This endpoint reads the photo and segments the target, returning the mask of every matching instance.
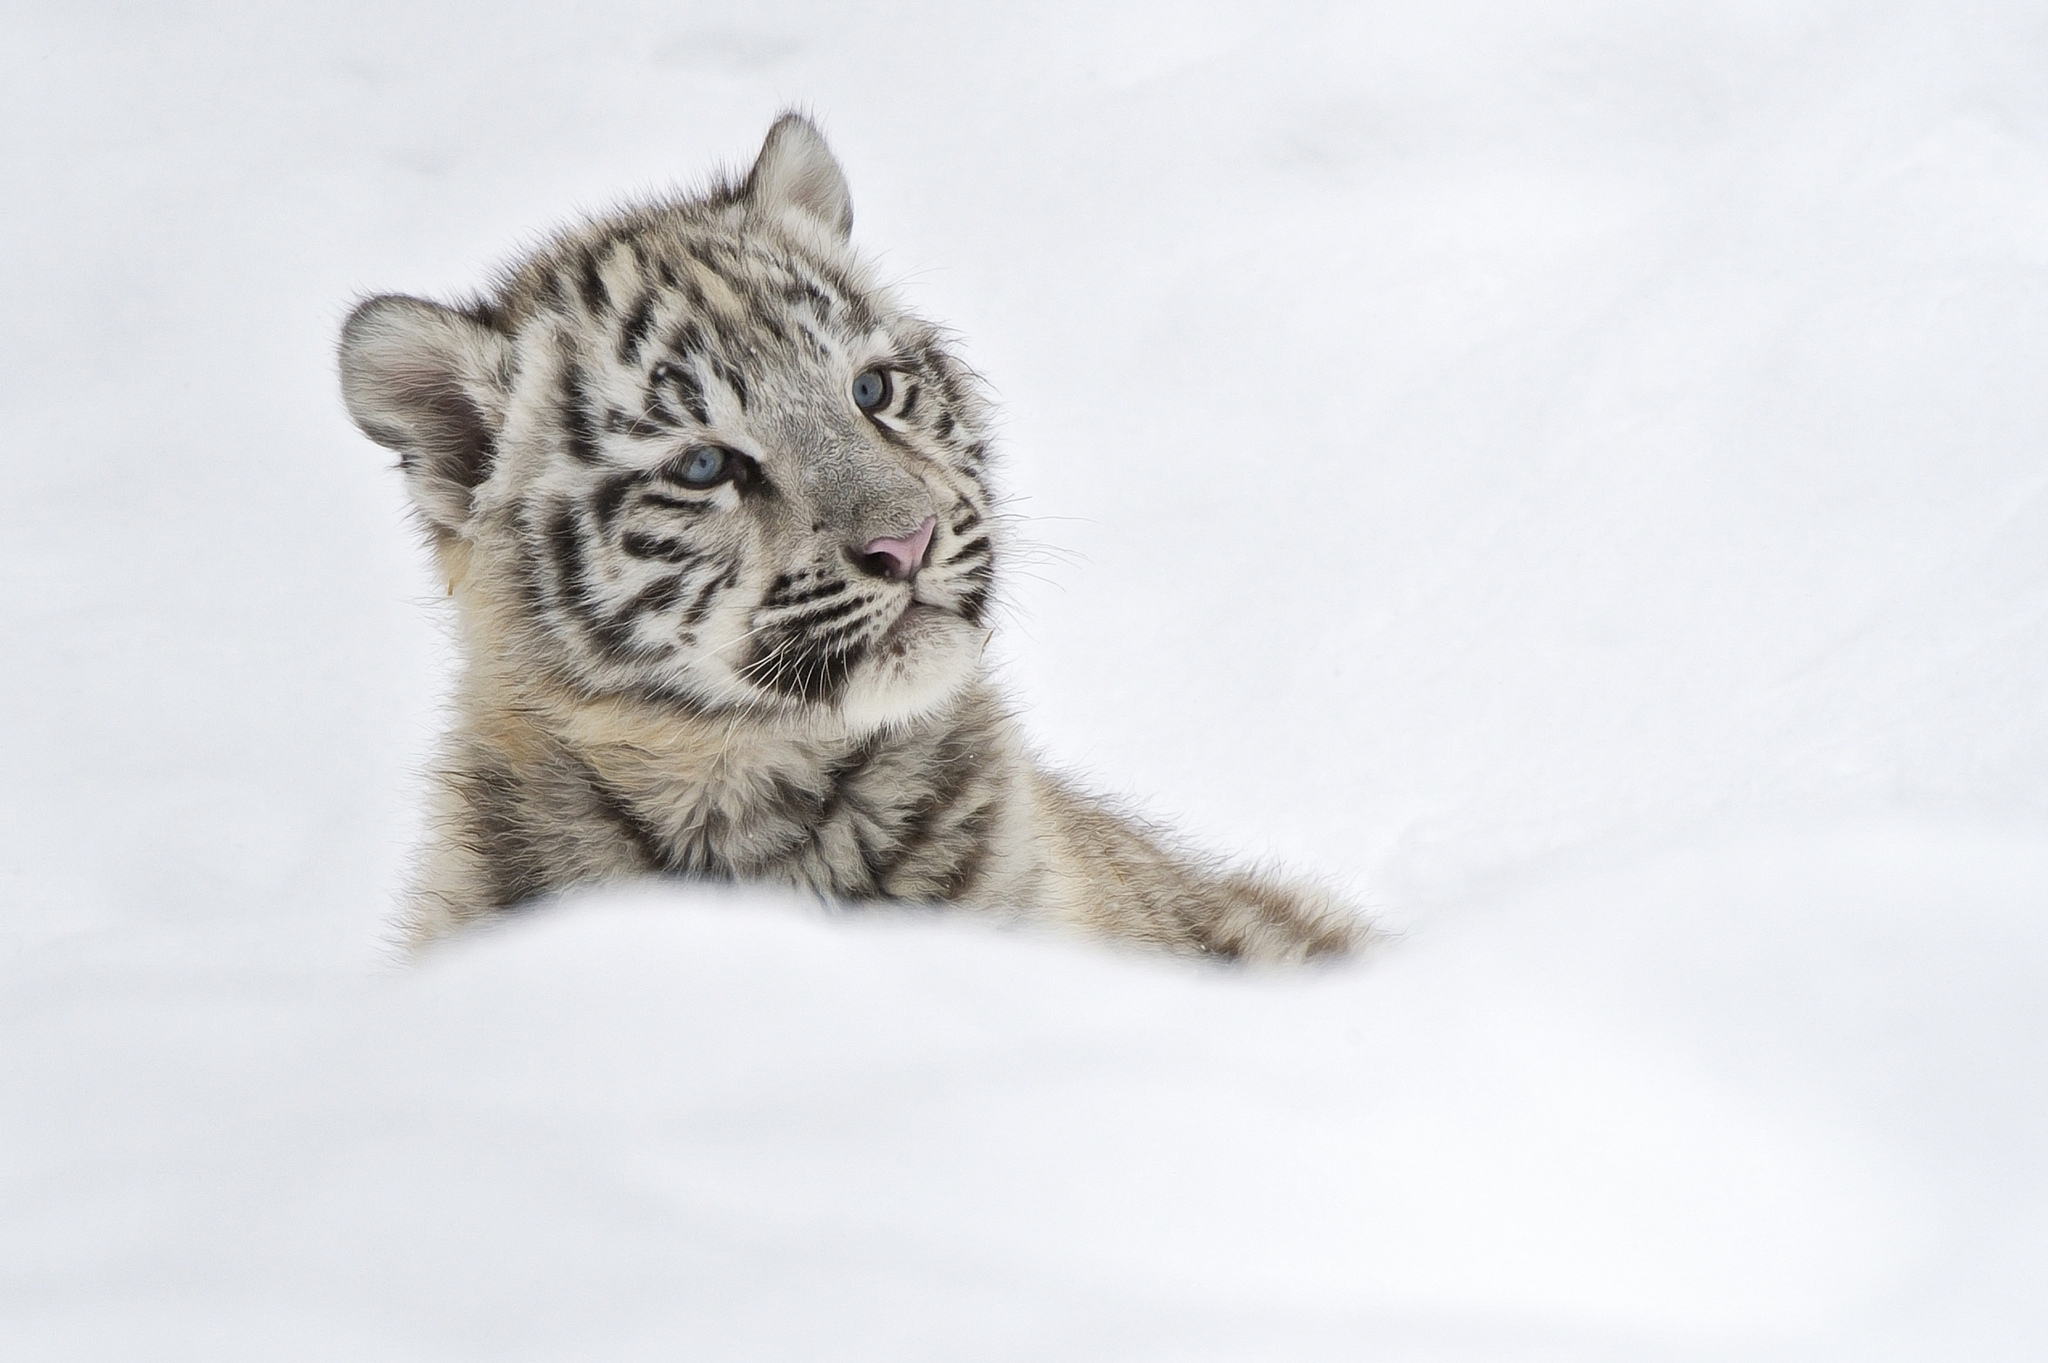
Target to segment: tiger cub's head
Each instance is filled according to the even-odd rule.
[[[487,619],[470,637],[503,655],[491,661],[589,697],[628,696],[710,713],[834,714],[860,729],[907,719],[943,703],[977,673],[993,577],[995,528],[985,474],[988,417],[972,379],[932,327],[900,309],[848,247],[852,211],[842,172],[815,127],[791,114],[776,122],[748,176],[702,195],[625,211],[569,231],[511,269],[493,295],[455,308],[399,295],[370,298],[348,318],[341,344],[342,387],[351,416],[369,437],[397,451],[409,492],[471,612]]]

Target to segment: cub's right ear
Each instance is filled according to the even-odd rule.
[[[453,531],[469,520],[473,490],[489,473],[508,397],[511,344],[507,337],[475,316],[416,298],[386,294],[358,305],[342,329],[340,367],[343,397],[352,419],[370,439],[398,452],[409,494],[421,513],[440,530]]]

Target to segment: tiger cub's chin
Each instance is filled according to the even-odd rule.
[[[345,324],[340,353],[344,400],[363,433],[398,453],[399,470],[462,615],[466,656],[408,926],[416,943],[572,886],[645,873],[784,883],[844,900],[890,899],[1017,914],[1181,952],[1287,960],[1342,953],[1366,938],[1365,926],[1319,887],[1228,870],[1038,767],[982,665],[1007,529],[992,482],[992,418],[982,388],[946,333],[903,307],[849,244],[852,213],[842,172],[815,126],[795,114],[777,121],[746,178],[612,214],[563,232],[514,264],[489,295],[453,306],[393,294],[364,301]]]
[[[866,658],[851,674],[839,708],[849,733],[863,737],[885,729],[930,717],[958,697],[979,675],[988,634],[955,614],[930,605],[914,604],[877,642]]]

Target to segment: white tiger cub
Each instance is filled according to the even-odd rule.
[[[813,124],[792,114],[776,122],[745,180],[607,217],[567,232],[513,267],[490,296],[453,308],[399,295],[370,298],[346,322],[339,353],[344,400],[363,433],[393,450],[458,604],[466,662],[407,930],[418,944],[568,886],[654,873],[788,883],[839,899],[935,902],[1017,913],[1144,943],[1224,956],[1291,960],[1348,951],[1370,930],[1341,903],[1315,888],[1219,870],[1037,767],[981,667],[1002,536],[987,479],[989,415],[974,380],[934,328],[903,310],[850,248],[851,205],[841,170]]]

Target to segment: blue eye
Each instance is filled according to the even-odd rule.
[[[720,481],[726,473],[731,462],[731,452],[721,446],[705,446],[691,452],[683,467],[681,480],[685,485],[698,488],[709,487]]]
[[[887,374],[879,369],[870,369],[857,376],[853,383],[852,395],[857,407],[864,411],[872,412],[882,406],[888,399],[890,387]]]

